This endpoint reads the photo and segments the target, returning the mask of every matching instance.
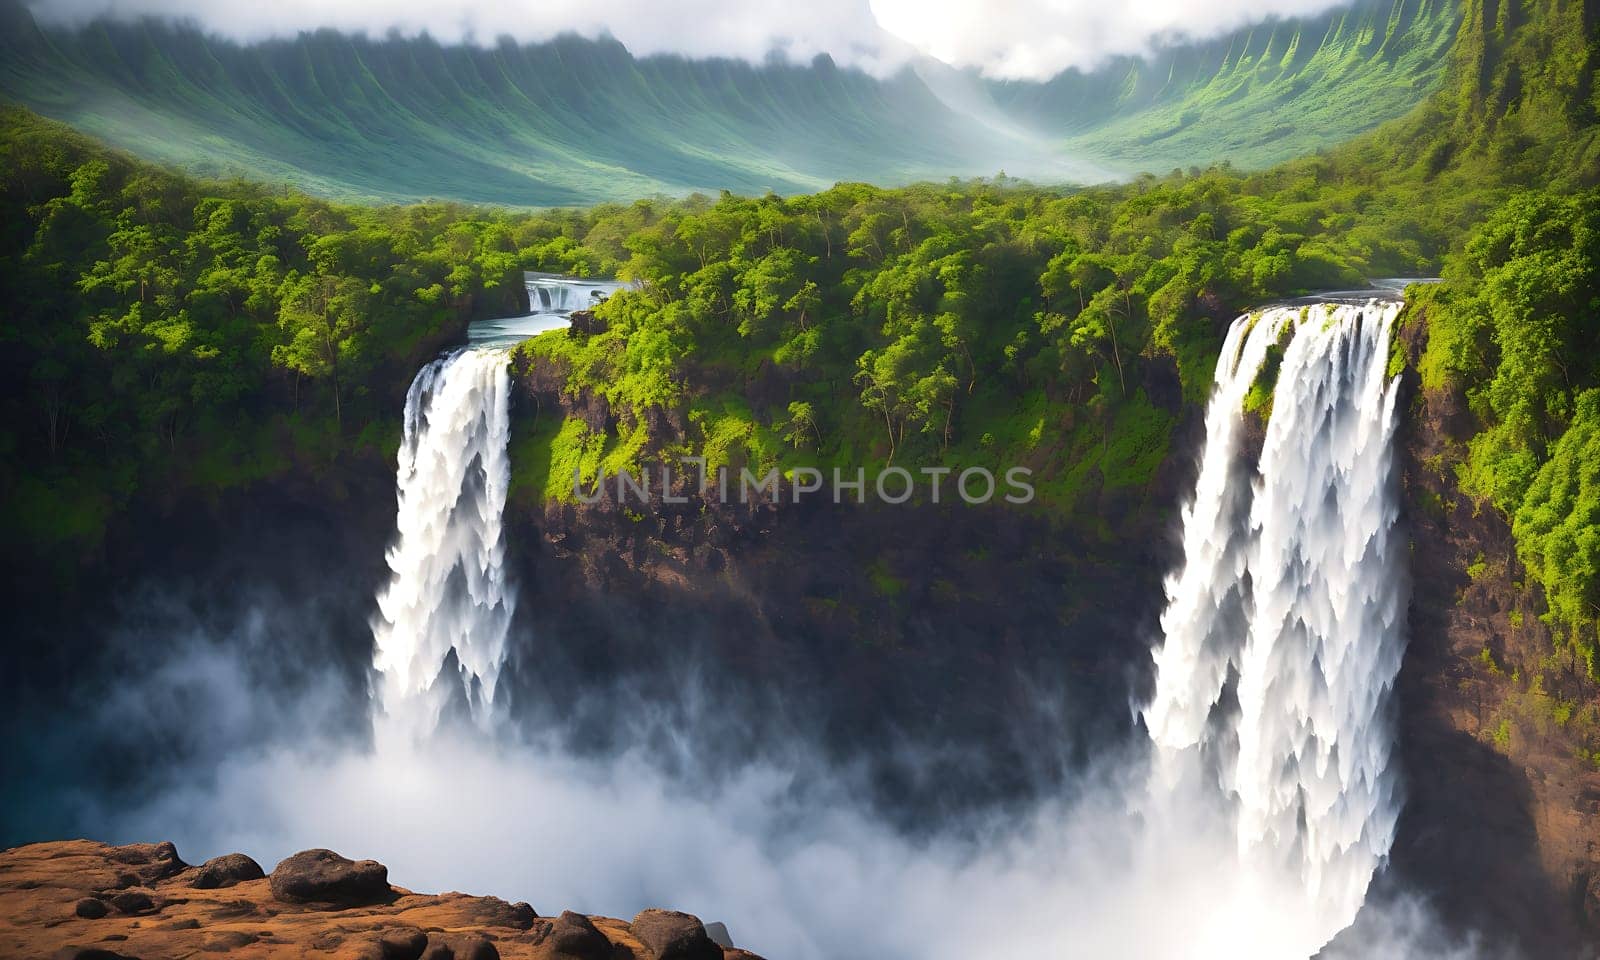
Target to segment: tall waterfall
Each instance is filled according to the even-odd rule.
[[[408,390],[397,473],[398,501],[396,540],[386,556],[392,577],[377,597],[378,613],[373,621],[378,706],[393,725],[415,736],[432,731],[450,702],[463,701],[474,722],[488,729],[496,718],[496,693],[516,601],[504,565],[503,511],[509,486],[510,347],[532,336],[568,325],[573,310],[591,307],[624,287],[618,281],[582,279],[542,273],[525,274],[530,316],[477,321],[469,326],[467,347],[423,366]]]
[[[1399,807],[1389,760],[1395,737],[1388,708],[1404,645],[1404,540],[1397,535],[1398,498],[1391,460],[1397,383],[1386,375],[1391,327],[1401,304],[1377,302],[1273,308],[1235,321],[1218,362],[1193,501],[1182,511],[1184,563],[1167,582],[1162,645],[1155,653],[1156,691],[1143,714],[1155,750],[1151,789],[1160,795],[1187,784],[1212,798],[1230,821],[1240,872],[1261,890],[1294,891],[1302,919],[1293,949],[1309,956],[1353,920],[1393,839]],[[1245,399],[1273,350],[1282,352],[1264,442],[1254,471],[1240,462]]]
[[[509,482],[509,355],[504,349],[464,349],[426,365],[416,376],[407,394],[397,474],[398,494],[397,539],[386,555],[392,576],[377,598],[379,611],[373,623],[379,701],[385,715],[419,734],[435,727],[442,710],[459,692],[477,723],[490,724],[515,598],[506,580],[502,518]]]

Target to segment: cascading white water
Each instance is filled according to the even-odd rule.
[[[1246,533],[1240,520],[1249,505],[1247,478],[1236,467],[1244,401],[1268,356],[1292,318],[1290,311],[1273,311],[1257,320],[1242,317],[1231,326],[1218,361],[1205,421],[1206,434],[1193,501],[1182,510],[1184,566],[1167,581],[1168,602],[1160,620],[1166,641],[1155,653],[1160,690],[1144,714],[1152,741],[1163,749],[1157,757],[1171,759],[1186,748],[1201,743],[1243,641]],[[1212,771],[1217,776],[1227,777],[1226,763]],[[1163,770],[1170,781],[1178,771]]]
[[[407,394],[397,474],[398,502],[396,539],[387,556],[392,578],[377,596],[374,667],[378,673],[377,705],[394,728],[415,737],[432,731],[449,701],[460,697],[479,726],[490,728],[496,719],[496,694],[515,602],[504,565],[503,511],[509,486],[510,347],[528,338],[569,324],[571,311],[594,305],[623,287],[619,282],[530,273],[525,276],[531,315],[474,322],[468,329],[468,347],[429,363],[418,372]]]
[[[1276,308],[1235,321],[1219,358],[1194,500],[1183,512],[1183,566],[1168,582],[1155,694],[1143,713],[1155,751],[1151,791],[1164,795],[1183,782],[1209,790],[1230,819],[1245,888],[1298,898],[1295,922],[1278,925],[1277,949],[1307,957],[1352,922],[1392,841],[1399,808],[1389,761],[1394,739],[1388,704],[1403,650],[1404,580],[1391,449],[1397,381],[1386,375],[1390,331],[1401,304],[1377,302]],[[1243,403],[1269,351],[1287,334],[1264,442],[1253,483],[1237,467]]]
[[[549,313],[566,315],[575,311],[592,307],[622,288],[623,284],[616,281],[586,279],[550,274],[528,273],[525,282],[531,314]]]
[[[397,475],[398,492],[397,539],[386,555],[393,576],[377,598],[379,611],[373,623],[379,703],[386,716],[416,734],[432,730],[447,702],[460,691],[477,723],[490,724],[515,598],[506,581],[502,516],[509,483],[509,355],[504,349],[464,349],[426,365],[416,376],[407,395]],[[447,676],[447,661],[454,655],[456,676]]]

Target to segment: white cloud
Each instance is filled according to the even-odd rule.
[[[1274,16],[1285,17],[1319,13],[1339,5],[1342,0],[1213,0],[1203,3],[1186,0],[938,0],[871,0],[872,13],[882,27],[929,55],[958,67],[977,67],[990,76],[1007,79],[1045,79],[1071,67],[1091,68],[1111,56],[1145,53],[1158,39],[1180,37],[1200,39],[1216,36]]]
[[[841,63],[881,73],[900,66],[917,50],[959,67],[976,67],[993,77],[1044,79],[1069,67],[1091,68],[1108,56],[1146,51],[1158,38],[1179,35],[1198,38],[1214,36],[1267,17],[1315,13],[1339,5],[1341,0],[1129,0],[886,0],[636,0],[352,0],[277,0],[271,3],[219,3],[202,0],[34,0],[34,15],[53,23],[76,23],[104,13],[116,16],[147,14],[189,19],[216,33],[246,41],[324,27],[371,34],[427,32],[444,42],[492,42],[502,35],[533,43],[568,31],[591,37],[609,33],[637,54],[678,53],[696,57],[729,56],[758,61],[777,50],[800,62],[825,52]]]

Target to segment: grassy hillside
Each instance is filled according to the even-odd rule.
[[[99,22],[79,32],[41,33],[23,14],[0,78],[5,94],[125,149],[205,175],[238,174],[281,180],[318,193],[386,199],[436,197],[526,205],[556,205],[704,189],[792,192],[826,186],[841,172],[872,179],[900,179],[934,174],[922,157],[942,157],[940,172],[974,167],[954,117],[912,83],[883,83],[830,65],[754,67],[732,61],[637,60],[617,43],[566,38],[535,46],[445,47],[427,39],[374,41],[321,31],[292,40],[243,47],[169,24]]]
[[[285,182],[317,195],[371,200],[453,199],[513,205],[571,205],[695,191],[806,193],[845,179],[891,184],[1004,171],[1046,182],[1096,181],[1117,175],[1223,161],[1254,168],[1342,140],[1407,111],[1436,86],[1457,15],[1451,0],[1357,0],[1351,11],[1307,21],[1287,21],[1210,43],[1171,48],[1150,64],[1125,59],[1090,75],[1070,73],[1048,84],[1002,85],[947,71],[944,84],[911,70],[882,81],[821,59],[807,66],[633,56],[615,42],[562,38],[538,45],[443,46],[427,38],[370,40],[325,32],[245,46],[160,22],[96,22],[79,30],[41,29],[15,0],[0,0],[0,94],[117,146],[202,176],[239,176]]]
[[[1246,167],[1264,166],[1342,142],[1413,108],[1437,85],[1461,16],[1456,0],[1359,0],[1320,17],[1274,21],[1211,42],[1168,47],[1149,59],[1123,58],[1091,74],[1070,71],[1045,84],[1011,84],[996,90],[996,101],[1038,128],[1067,131],[1064,149],[1111,166],[1158,170],[1225,159]]]

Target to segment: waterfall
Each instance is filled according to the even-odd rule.
[[[397,473],[397,538],[386,556],[392,577],[377,596],[378,613],[373,622],[379,704],[385,716],[419,734],[430,731],[451,699],[462,696],[474,720],[487,727],[493,718],[495,696],[515,600],[506,579],[502,515],[509,484],[509,354],[503,349],[471,348],[434,360],[418,372],[407,394]]]
[[[1397,535],[1398,499],[1392,461],[1397,380],[1386,375],[1390,337],[1399,302],[1273,308],[1235,321],[1218,362],[1193,500],[1182,512],[1183,564],[1167,582],[1154,697],[1142,712],[1154,748],[1151,793],[1165,795],[1183,784],[1200,788],[1223,811],[1233,833],[1239,870],[1257,890],[1292,891],[1299,899],[1295,949],[1307,956],[1352,922],[1393,839],[1399,805],[1389,761],[1395,737],[1388,708],[1403,649],[1404,540]],[[1265,436],[1256,469],[1240,464],[1245,399],[1273,350],[1282,350]]]
[[[531,272],[524,275],[533,315],[472,322],[468,330],[468,346],[423,366],[407,392],[397,474],[398,504],[395,541],[386,555],[392,576],[377,596],[378,613],[373,620],[377,704],[387,721],[414,736],[432,732],[449,703],[460,700],[479,727],[490,728],[497,718],[496,697],[515,601],[504,564],[503,512],[509,485],[510,348],[528,338],[568,325],[572,310],[593,306],[625,286],[614,280],[592,280]]]
[[[528,293],[530,312],[534,314],[555,314],[566,315],[578,310],[592,308],[624,286],[615,280],[584,279],[544,273],[528,272],[525,276],[525,287]]]

